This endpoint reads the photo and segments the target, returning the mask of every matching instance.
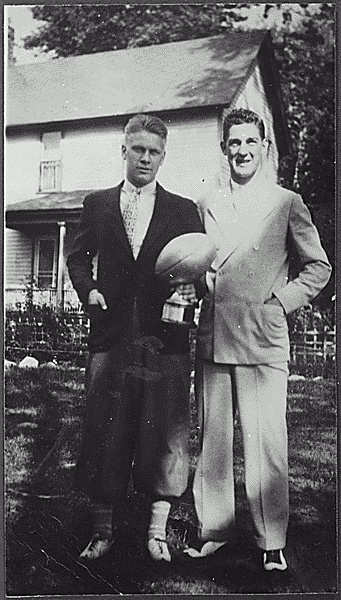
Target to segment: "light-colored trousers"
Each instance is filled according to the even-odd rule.
[[[238,407],[243,437],[246,493],[254,524],[257,546],[265,550],[277,549],[285,547],[289,513],[286,406],[288,367],[286,362],[269,365],[239,365],[217,364],[207,360],[197,359],[196,380],[196,392],[199,405],[199,417],[202,422],[202,450],[198,461],[193,490],[199,525],[199,537],[203,540],[226,541],[235,529],[235,510],[233,464],[233,448],[234,408]]]

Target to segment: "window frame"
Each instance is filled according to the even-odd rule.
[[[61,131],[46,131],[42,133],[40,138],[41,142],[41,155],[39,164],[38,193],[47,193],[60,192],[62,189],[62,143],[63,135]],[[53,185],[47,185],[48,180],[51,179],[44,178],[44,166],[50,168],[54,169]]]
[[[58,247],[58,240],[56,235],[42,235],[35,238],[34,249],[34,280],[36,281],[36,285],[37,289],[57,289],[57,281]],[[52,282],[50,286],[46,288],[39,287],[39,269],[40,247],[40,243],[47,240],[52,241],[54,246],[53,259]]]
[[[62,160],[49,160],[41,159],[39,166],[39,177],[38,192],[43,193],[60,192],[62,188],[61,183]],[[56,171],[55,176],[55,185],[51,187],[44,184],[43,175],[43,164],[48,165],[46,164],[54,165]]]

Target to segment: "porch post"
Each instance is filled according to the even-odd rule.
[[[66,233],[66,229],[65,222],[61,221],[62,222],[58,222],[59,230],[59,243],[58,260],[57,283],[57,311],[61,313],[64,309],[63,302],[63,296],[64,274],[64,242]]]

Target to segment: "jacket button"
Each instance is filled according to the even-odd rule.
[[[248,276],[251,277],[255,274],[254,273],[251,269],[248,273]]]
[[[253,247],[255,251],[259,250],[259,244],[257,243],[256,242],[253,246]]]

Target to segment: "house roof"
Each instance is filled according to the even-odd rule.
[[[84,197],[95,190],[92,189],[90,190],[79,190],[59,192],[53,192],[45,194],[40,194],[33,198],[17,203],[9,205],[6,212],[13,212],[35,210],[46,210],[50,209],[55,210],[68,210],[78,208],[82,205]]]
[[[134,114],[138,112],[152,112],[223,104],[228,106],[245,79],[264,41],[266,31],[237,32],[228,30],[226,34],[208,38],[77,56],[50,60],[44,63],[15,66],[8,69],[7,126],[13,126]]]
[[[95,190],[90,190],[78,190],[45,194],[37,196],[31,199],[8,206],[6,213],[6,226],[10,228],[18,228],[29,227],[33,224],[54,222],[67,218],[68,222],[78,222],[81,210],[83,201],[86,195]]]

